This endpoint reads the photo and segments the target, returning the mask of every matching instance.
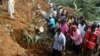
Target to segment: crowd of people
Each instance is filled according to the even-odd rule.
[[[48,29],[52,36],[54,36],[54,41],[53,50],[51,55],[54,56],[62,56],[62,52],[66,51],[67,50],[73,50],[77,56],[81,54],[84,56],[89,56],[97,54],[95,53],[99,53],[98,56],[100,56],[100,24],[97,23],[89,24],[85,21],[84,16],[82,16],[78,19],[77,20],[75,15],[68,16],[68,14],[64,8],[62,7],[57,8],[53,3],[50,3],[50,13],[49,15],[46,19],[48,23]],[[8,12],[11,18],[14,19],[13,12],[14,14],[14,0],[8,0]],[[2,0],[0,0],[0,4],[2,4]]]
[[[65,13],[63,7],[58,8],[51,3],[50,5],[50,9],[53,13],[49,15],[49,17],[47,19],[48,24],[48,28],[49,32],[53,35],[51,36],[54,36],[54,43],[53,47],[52,56],[63,56],[61,55],[62,53],[63,52],[67,50],[71,50],[74,51],[74,52],[76,55],[77,56],[81,54],[81,56],[89,56],[94,55],[92,56],[97,55],[95,54],[99,52],[98,56],[100,56],[100,24],[98,23],[94,23],[90,24],[86,22],[84,18],[86,17],[82,16],[78,19],[77,20],[75,15],[71,16],[67,16],[68,14],[69,13]]]

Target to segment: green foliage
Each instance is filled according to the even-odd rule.
[[[82,5],[80,6],[82,9],[83,15],[88,19],[94,19],[95,17],[95,12],[96,8],[95,4],[96,0],[81,0]]]
[[[28,48],[31,44],[33,44],[34,43],[33,38],[33,36],[29,35],[27,32],[23,31],[22,30],[22,35],[23,41],[25,41],[27,45]]]
[[[86,19],[93,19],[93,20],[97,19],[100,20],[100,16],[99,17],[100,13],[100,7],[99,3],[100,5],[100,0],[51,0],[53,1],[58,5],[59,4],[60,5],[61,4],[66,6],[67,5],[71,7],[74,7],[75,8],[77,17],[79,17],[83,15],[83,17],[84,15]],[[98,3],[99,6],[97,6]],[[98,19],[98,18],[99,18],[99,19]]]
[[[49,42],[49,38],[45,38],[41,37],[38,35],[33,36],[31,35],[27,32],[26,31],[22,31],[22,38],[24,39],[21,39],[25,42],[23,43],[26,43],[27,47],[28,47],[37,43],[43,45],[46,43],[44,42]],[[50,39],[50,41],[51,41],[51,40]]]
[[[72,4],[74,0],[51,0],[54,2],[58,5],[63,5],[68,6],[66,5],[73,7],[73,4]]]

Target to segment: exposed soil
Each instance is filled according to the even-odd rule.
[[[36,44],[29,46],[31,47],[27,47],[27,46],[26,42],[23,41],[21,36],[22,34],[22,30],[24,30],[22,29],[27,30],[27,28],[29,25],[30,24],[31,24],[33,20],[40,21],[38,20],[43,20],[39,23],[33,24],[34,27],[38,26],[36,25],[40,26],[45,22],[44,17],[40,14],[35,11],[38,10],[37,5],[40,4],[42,8],[42,10],[46,11],[47,13],[49,10],[49,6],[45,0],[35,0],[35,4],[33,7],[32,2],[31,0],[15,0],[16,4],[15,2],[15,14],[14,12],[15,19],[13,20],[10,18],[9,17],[7,13],[6,4],[3,6],[6,6],[2,8],[1,6],[0,9],[0,56],[50,56],[50,54],[52,50],[51,45],[52,47],[52,39],[50,38],[51,43],[49,42],[47,42],[48,40],[43,44],[34,43]],[[47,36],[48,38],[47,33],[48,32],[43,33],[43,36],[40,36],[46,38]],[[5,0],[3,1],[6,3],[7,3]],[[35,34],[35,30],[34,33],[32,34]],[[67,54],[68,56],[68,53]]]
[[[42,45],[36,44],[35,45],[28,48],[25,46],[28,46],[24,43],[23,42],[21,38],[21,30],[26,28],[31,22],[32,20],[32,15],[33,17],[32,12],[32,1],[30,0],[15,0],[16,4],[15,2],[15,15],[14,13],[15,18],[14,20],[10,19],[7,13],[7,9],[5,8],[0,7],[0,56],[42,56],[40,55],[44,54],[41,50],[40,52],[40,49],[43,49],[46,50],[42,47],[40,46]],[[48,4],[43,1],[44,0],[38,0],[40,1],[36,0],[37,3],[35,4],[41,3],[39,4],[44,4],[41,6],[45,6],[43,5]],[[43,10],[46,10],[47,12],[48,9],[43,8]],[[7,3],[6,1],[3,2]],[[4,6],[6,6],[5,4]],[[42,55],[44,56],[46,55]]]

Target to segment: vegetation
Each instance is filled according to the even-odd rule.
[[[96,20],[94,19],[99,20],[100,20],[100,15],[99,17],[100,13],[100,0],[51,0],[56,3],[58,4],[56,5],[62,5],[69,6],[75,8],[77,17],[79,17],[83,15],[86,19]]]

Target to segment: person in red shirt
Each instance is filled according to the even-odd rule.
[[[97,36],[95,33],[96,25],[94,24],[90,26],[87,31],[84,38],[83,44],[85,51],[85,55],[84,56],[88,55],[92,55],[93,53],[94,47],[95,49]]]

